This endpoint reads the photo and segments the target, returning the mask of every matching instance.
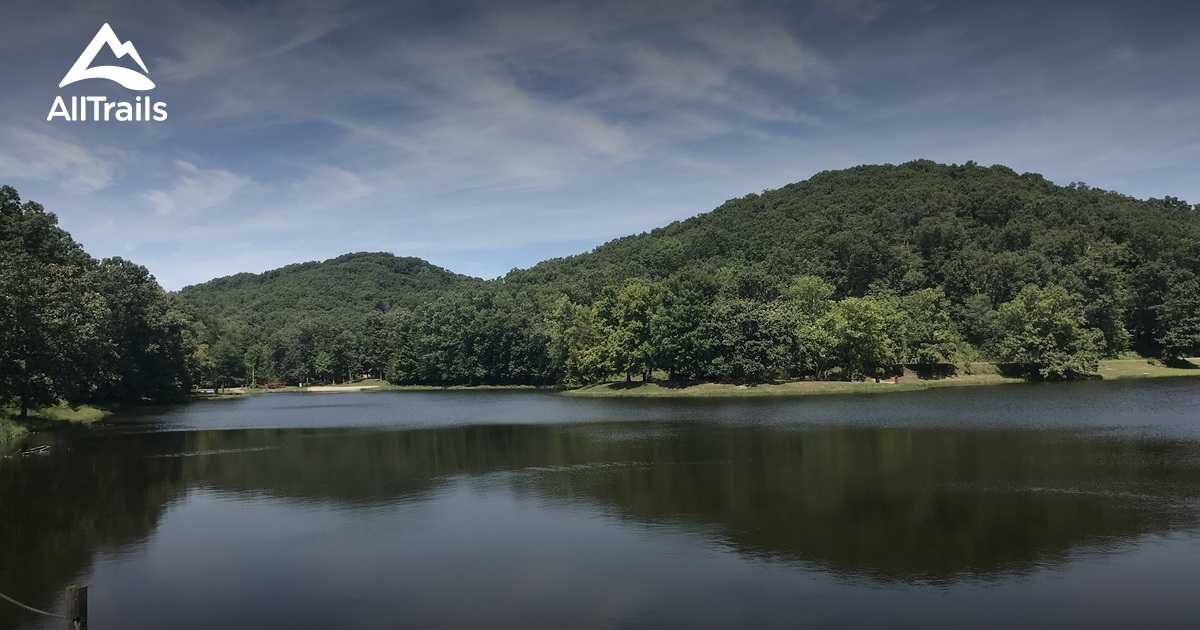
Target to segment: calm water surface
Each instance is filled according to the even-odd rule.
[[[139,412],[94,430],[34,437],[53,448],[48,456],[0,460],[0,592],[60,611],[62,588],[73,582],[88,583],[91,628],[296,628],[1113,627],[1200,628],[1200,379],[1116,383],[952,389],[874,397],[716,400],[586,400],[529,392],[278,394]],[[0,628],[59,628],[57,624],[0,602]]]

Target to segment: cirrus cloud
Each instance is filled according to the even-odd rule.
[[[251,178],[222,169],[203,169],[185,160],[175,160],[175,166],[182,172],[170,188],[142,193],[143,198],[152,206],[157,213],[165,215],[191,215],[225,202],[239,190],[251,182]]]

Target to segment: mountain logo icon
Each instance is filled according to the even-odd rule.
[[[105,44],[119,58],[129,55],[145,73],[149,73],[132,42],[121,42],[109,24],[105,23],[100,29],[59,84],[60,88],[79,81],[89,79],[106,79],[116,82],[129,90],[144,91],[152,89],[156,86],[147,76],[128,68],[108,65],[89,67]]]

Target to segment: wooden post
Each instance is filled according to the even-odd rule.
[[[67,630],[86,630],[87,626],[87,585],[72,585],[67,587],[66,592],[66,626]]]

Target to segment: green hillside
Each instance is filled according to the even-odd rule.
[[[259,343],[262,372],[290,380],[327,379],[373,369],[401,384],[586,383],[618,375],[665,373],[674,378],[744,382],[797,378],[858,378],[889,373],[903,364],[933,366],[980,359],[996,360],[1035,378],[1071,378],[1095,372],[1098,359],[1131,351],[1170,360],[1200,352],[1200,211],[1174,198],[1141,200],[1079,184],[1059,187],[1037,174],[1019,174],[1005,166],[944,165],[922,160],[899,165],[864,166],[819,174],[807,180],[729,201],[714,210],[643,234],[617,239],[582,255],[545,261],[492,282],[464,279],[416,260],[365,253],[253,275],[243,274],[187,288],[179,295],[216,323],[234,356]],[[316,321],[326,322],[307,333],[280,333]],[[288,344],[311,346],[286,360]],[[231,379],[247,377],[231,365]]]
[[[376,331],[381,315],[399,309],[410,308],[458,288],[483,282],[447,271],[418,258],[364,252],[347,254],[327,261],[299,263],[258,274],[242,273],[183,288],[175,296],[194,321],[190,332],[197,350],[194,360],[197,381],[218,386],[251,380],[281,379],[299,383],[322,377],[340,381],[362,372],[380,371],[380,359],[368,360],[365,349],[378,342]]]
[[[215,387],[280,380],[290,383],[339,382],[367,373],[403,385],[583,385],[624,377],[682,382],[757,383],[802,380],[860,380],[914,370],[929,377],[955,373],[956,366],[993,361],[1003,373],[1034,379],[1095,378],[1101,359],[1136,354],[1186,368],[1183,358],[1200,355],[1200,209],[1172,197],[1143,200],[1078,184],[1063,186],[1001,166],[945,165],[922,160],[820,173],[807,180],[728,201],[714,210],[646,233],[614,240],[584,254],[546,261],[492,282],[461,276],[419,260],[382,253],[358,253],[257,274],[237,274],[158,297],[157,284],[135,265],[115,287],[143,286],[124,307],[104,283],[121,269],[106,262],[98,273],[84,253],[72,265],[84,291],[28,292],[22,279],[33,272],[49,288],[62,269],[50,243],[70,243],[68,235],[16,238],[3,254],[0,277],[23,302],[0,301],[6,331],[40,322],[45,331],[63,329],[22,350],[1,352],[0,403],[37,399],[102,400],[137,397],[157,399],[195,384]],[[97,337],[96,326],[68,313],[94,311],[102,296],[129,324]],[[53,223],[53,216],[8,190],[13,225]],[[106,357],[105,379],[84,373],[77,346]],[[22,367],[45,361],[36,374]],[[148,316],[135,310],[153,304]]]
[[[259,274],[241,273],[186,287],[179,292],[180,297],[211,315],[277,328],[309,318],[329,316],[357,320],[369,312],[384,312],[398,306],[417,304],[427,293],[447,290],[468,280],[465,276],[455,274],[418,258],[396,256],[392,254],[359,252],[344,255],[325,261],[294,264]]]
[[[798,274],[814,274],[833,282],[839,296],[863,296],[875,287],[901,291],[941,285],[951,297],[985,294],[995,303],[1011,299],[1026,282],[1058,281],[1082,289],[1085,263],[1096,262],[1130,271],[1155,262],[1177,270],[1200,271],[1200,212],[1175,198],[1141,200],[1079,184],[1057,186],[1035,173],[1018,174],[1005,166],[946,165],[920,160],[897,166],[878,165],[823,172],[801,182],[731,200],[712,211],[643,234],[616,239],[585,254],[546,261],[531,268],[512,272],[507,281],[567,286],[584,294],[631,277],[658,279],[691,265],[711,269],[729,266],[765,277],[767,283],[783,284]]]

